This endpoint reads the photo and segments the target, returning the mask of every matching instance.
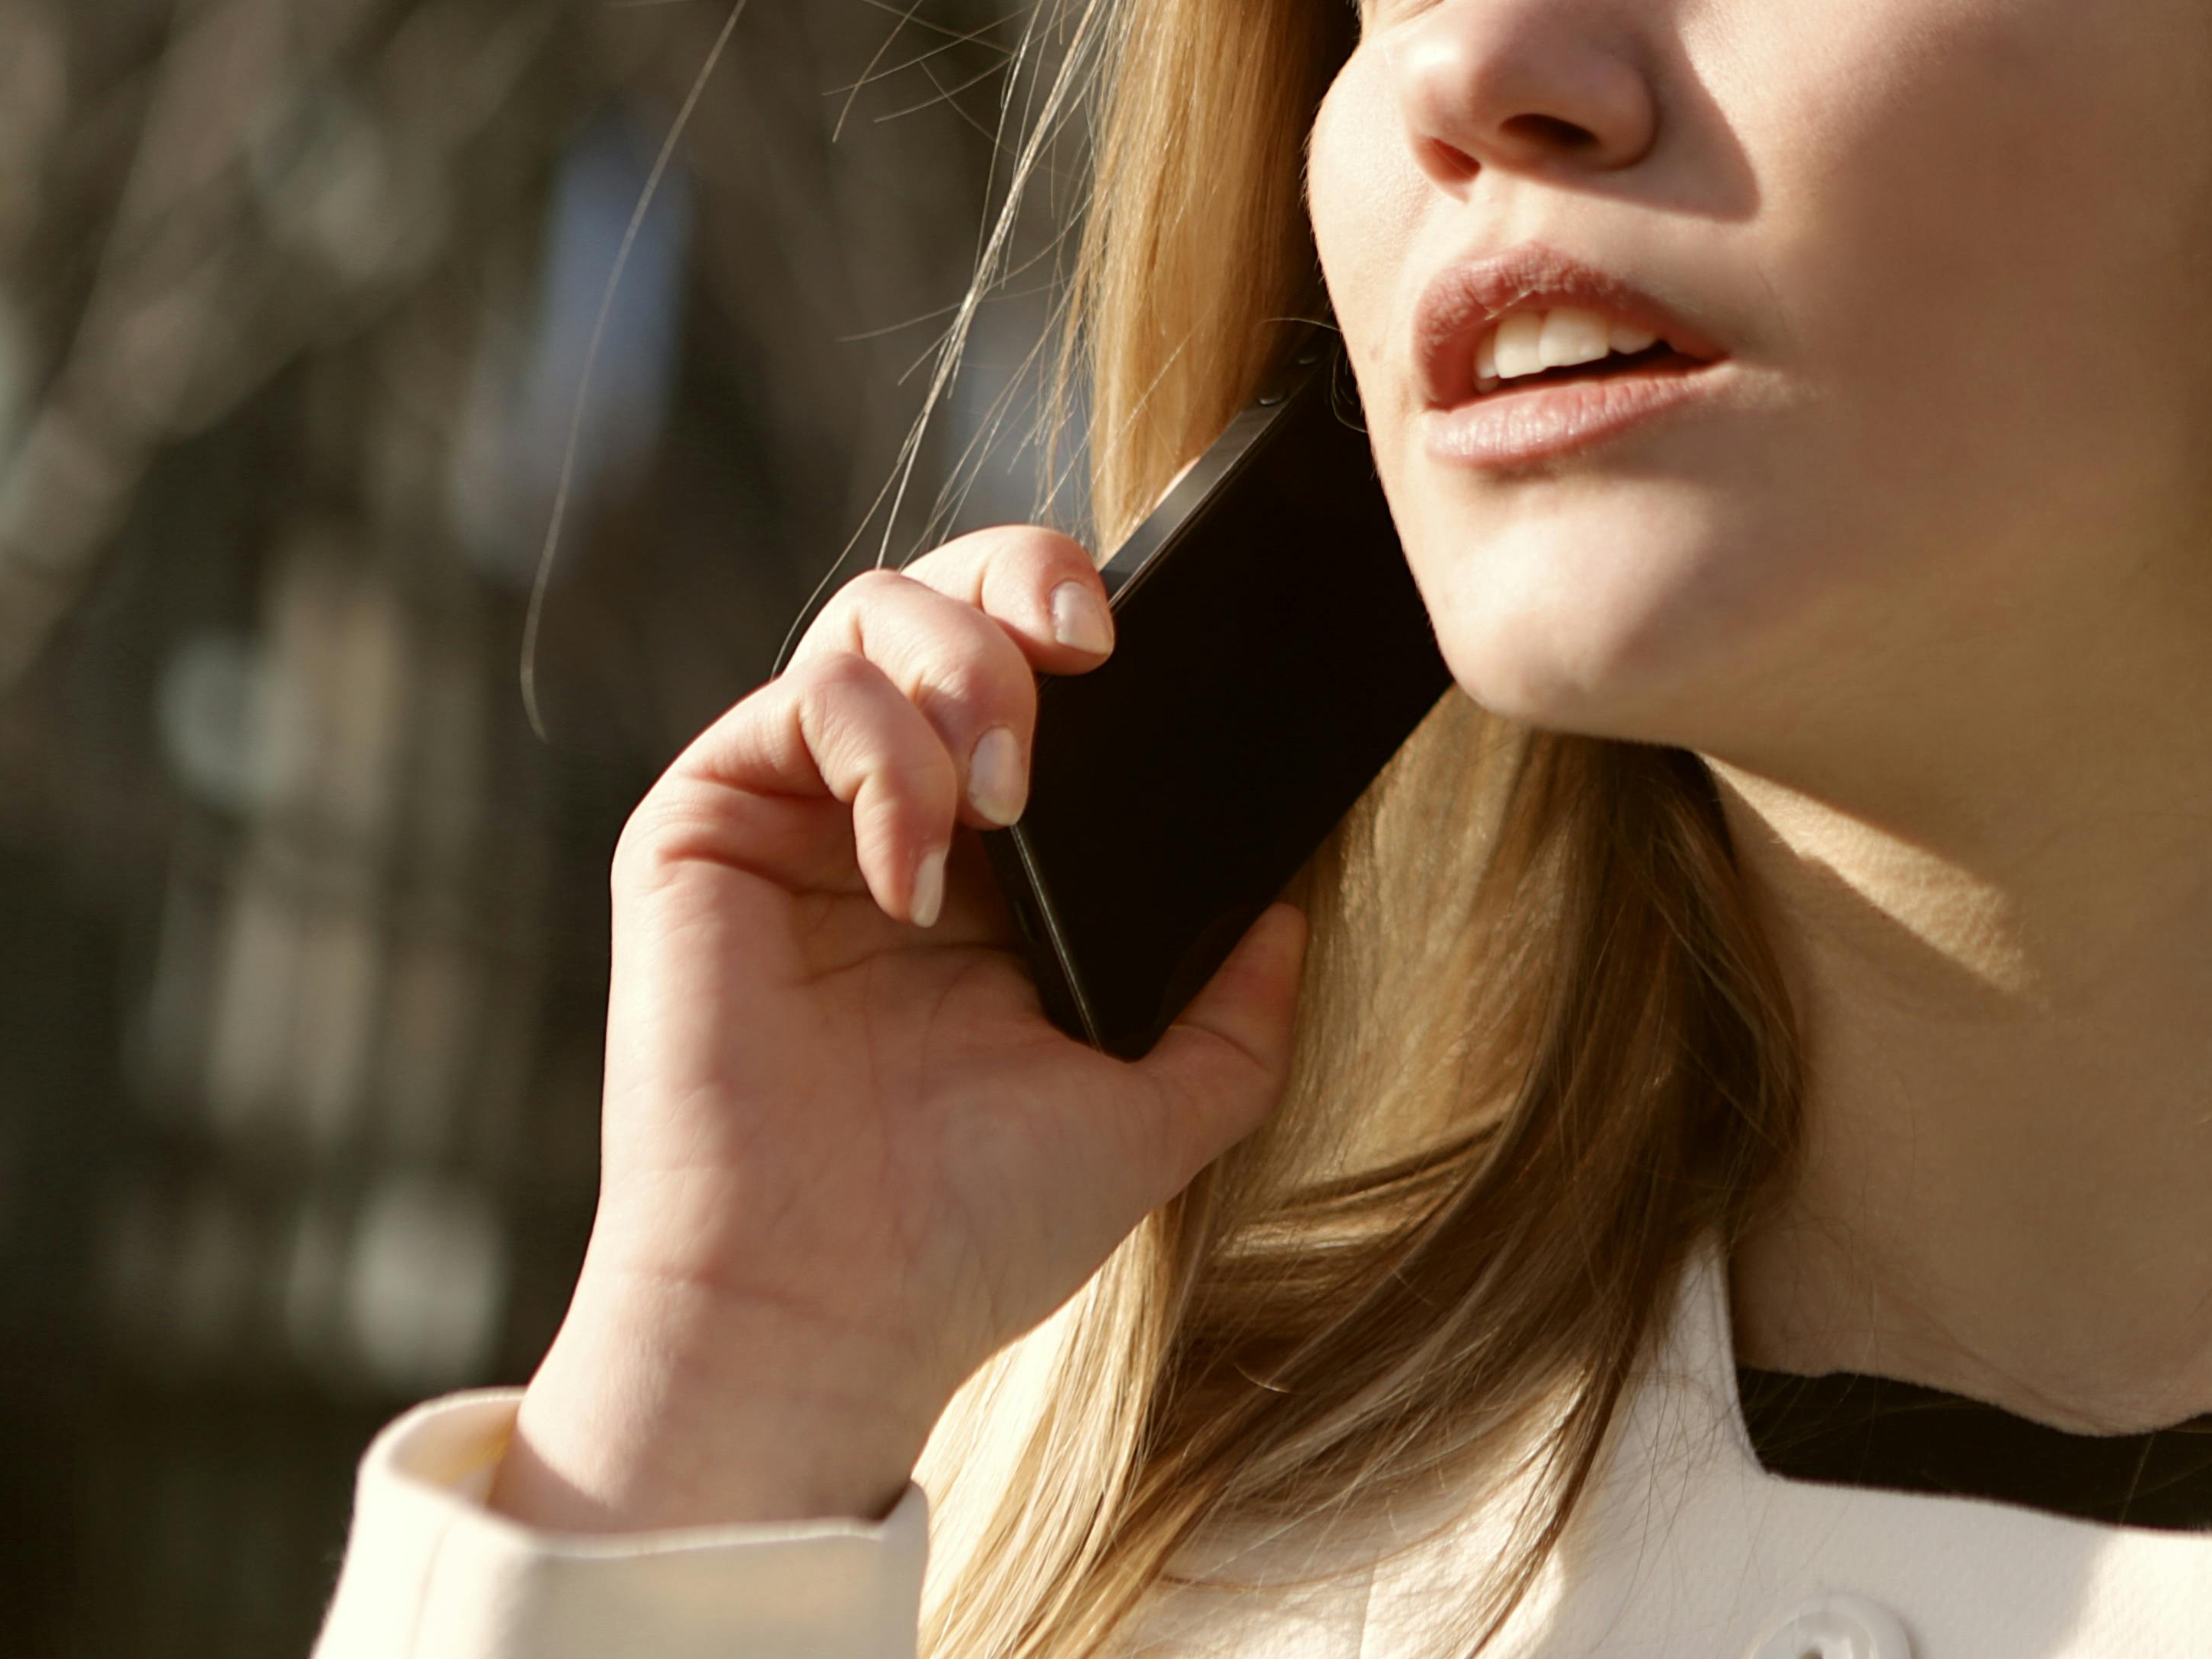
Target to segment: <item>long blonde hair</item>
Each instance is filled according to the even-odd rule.
[[[1526,1596],[1569,1520],[1686,1249],[1708,1227],[1732,1243],[1796,1140],[1802,1064],[1786,993],[1741,886],[1711,775],[1690,751],[1527,729],[1485,711],[1455,687],[1301,872],[1291,890],[1311,921],[1291,1082],[1273,1119],[1140,1226],[1066,1306],[979,1372],[941,1420],[918,1473],[934,1510],[922,1651],[942,1659],[1103,1654],[1146,1595],[1175,1580],[1178,1553],[1216,1527],[1308,1525],[1414,1489],[1479,1493],[1510,1463],[1529,1496],[1486,1583],[1454,1587],[1465,1616],[1438,1651],[1479,1651]],[[1290,325],[1323,301],[1303,193],[1305,135],[1357,30],[1342,0],[1059,0],[1067,51],[1042,118],[1092,96],[1092,185],[1064,319],[1054,403],[1064,422],[1079,373],[1089,382],[1093,546],[1102,558],[1255,391]],[[1039,149],[1030,143],[960,324],[984,288]]]

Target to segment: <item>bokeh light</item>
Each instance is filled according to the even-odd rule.
[[[1049,58],[1016,62],[1029,11],[974,0],[754,0],[642,216],[643,187],[730,12],[724,4],[478,0],[0,0],[0,1403],[9,1429],[0,1582],[11,1650],[66,1659],[303,1653],[335,1577],[357,1456],[391,1415],[440,1390],[526,1380],[564,1311],[592,1213],[606,966],[606,860],[630,805],[698,728],[759,683],[818,584],[983,524],[1038,516],[1026,380],[1053,300],[1052,225],[1018,248],[921,448],[896,520],[880,510],[1005,175],[999,124]],[[534,664],[546,736],[532,732],[519,694],[523,622],[565,467],[571,484]]]

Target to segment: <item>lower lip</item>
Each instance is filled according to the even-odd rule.
[[[1723,362],[1696,364],[1522,390],[1493,392],[1448,409],[1431,410],[1425,416],[1425,448],[1438,461],[1483,469],[1505,469],[1580,453],[1713,394]]]

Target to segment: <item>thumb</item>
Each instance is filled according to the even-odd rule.
[[[1200,1170],[1260,1126],[1277,1103],[1287,1081],[1299,987],[1310,926],[1304,914],[1289,902],[1278,902],[1261,913],[1188,1006],[1133,1068],[1152,1086],[1140,1092],[1148,1109],[1162,1115],[1150,1138],[1166,1162],[1158,1173],[1170,1194],[1180,1191]]]

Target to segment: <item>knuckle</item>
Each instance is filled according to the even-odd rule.
[[[615,891],[649,890],[680,859],[687,833],[696,826],[696,814],[677,801],[666,786],[657,786],[644,796],[628,816],[618,836],[610,862],[610,883]]]
[[[793,666],[790,676],[796,683],[793,688],[805,704],[816,705],[830,701],[848,701],[851,696],[877,690],[886,678],[881,669],[860,653],[848,650],[826,651]]]
[[[963,651],[949,659],[935,679],[934,692],[946,702],[964,708],[981,708],[996,704],[1000,696],[1004,678],[998,665],[983,650]]]
[[[851,648],[850,641],[859,634],[866,612],[880,607],[890,586],[901,580],[896,572],[872,568],[856,574],[837,587],[810,625],[793,664],[805,656],[827,654]]]
[[[988,726],[1011,720],[1018,727],[1027,726],[1034,704],[1034,684],[1018,650],[1002,639],[1013,662],[1002,661],[997,652],[964,656],[951,665],[938,684],[926,690],[925,700],[933,713],[939,705],[951,714],[963,733],[971,733]]]
[[[909,580],[898,570],[878,566],[855,574],[842,588],[840,597],[848,603],[866,604],[876,602],[889,593],[895,592]]]

